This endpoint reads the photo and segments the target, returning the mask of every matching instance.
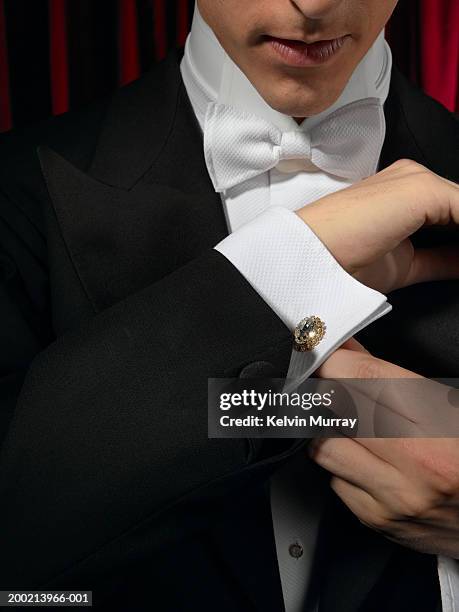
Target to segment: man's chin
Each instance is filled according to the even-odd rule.
[[[316,115],[322,112],[334,104],[342,92],[342,88],[336,88],[336,92],[328,90],[323,92],[311,90],[307,91],[306,88],[301,88],[298,92],[298,88],[287,91],[267,91],[259,90],[260,94],[271,108],[287,116],[298,118],[303,118]]]
[[[293,100],[280,99],[276,96],[270,100],[266,100],[269,105],[275,110],[285,115],[296,118],[304,118],[316,115],[322,112],[334,104],[339,95],[338,96],[331,98],[330,97],[324,98],[312,96],[312,97],[306,99],[298,100],[298,96]]]

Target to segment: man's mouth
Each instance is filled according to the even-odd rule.
[[[337,54],[342,48],[350,37],[350,35],[341,36],[341,37],[325,40],[321,40],[310,43],[296,40],[284,39],[271,36],[265,36],[264,39],[275,52],[289,65],[302,67],[320,64],[324,63]]]

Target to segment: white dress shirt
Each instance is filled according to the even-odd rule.
[[[391,309],[385,296],[358,282],[341,267],[307,225],[293,212],[325,195],[349,186],[352,181],[328,174],[313,165],[309,160],[281,160],[275,168],[226,190],[221,196],[230,235],[214,247],[228,258],[291,330],[306,315],[319,315],[328,326],[326,336],[313,352],[299,353],[293,351],[288,376],[299,381],[305,379],[335,350],[347,339]],[[358,100],[375,97],[382,106],[388,94],[392,64],[391,53],[382,32],[356,69],[338,100],[322,113],[308,118],[299,125],[291,118],[274,110],[264,101],[250,82],[226,53],[196,7],[191,31],[187,40],[181,70],[186,89],[199,124],[204,132],[208,105],[216,102],[253,114],[269,122],[284,133],[312,129],[339,108]],[[306,460],[279,472],[272,482],[272,512],[278,559],[286,612],[304,612],[323,495],[323,483],[317,481],[313,497],[309,481],[307,499],[301,494],[306,478]],[[459,575],[456,561],[441,558],[438,565],[444,612],[455,612],[454,600],[459,601]],[[291,544],[301,544],[301,556],[291,554]],[[374,162],[376,168],[381,150],[379,146]],[[384,138],[385,122],[381,136],[381,147]]]

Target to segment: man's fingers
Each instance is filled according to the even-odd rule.
[[[380,500],[384,493],[383,489],[386,483],[393,490],[400,477],[398,470],[392,465],[363,446],[353,439],[344,438],[319,438],[312,441],[308,448],[309,455],[317,464],[332,474],[364,490],[375,498]]]
[[[459,279],[459,248],[451,246],[432,248],[416,249],[413,254],[412,264],[408,274],[400,285],[394,288],[400,288],[419,283],[441,280]]]
[[[420,437],[426,431],[436,435],[445,435],[455,423],[454,431],[458,430],[457,410],[445,409],[444,395],[449,390],[442,385],[428,381],[417,374],[396,365],[374,357],[362,348],[357,341],[352,340],[333,353],[315,372],[318,377],[341,381],[343,396],[341,401],[336,401],[331,409],[337,416],[347,418],[351,415],[358,418],[360,435],[404,436]]]
[[[330,484],[332,489],[355,516],[364,524],[370,528],[378,531],[382,531],[382,527],[387,523],[387,517],[385,508],[368,493],[359,487],[341,478],[334,476],[331,480]]]
[[[347,418],[356,416],[359,420],[359,431],[361,436],[371,434],[383,437],[420,437],[424,436],[441,437],[459,435],[459,413],[451,393],[455,391],[448,386],[422,377],[415,373],[375,357],[365,351],[357,341],[353,340],[344,345],[329,357],[316,372],[318,377],[340,380],[344,393],[342,402],[336,401],[331,409],[337,416]]]

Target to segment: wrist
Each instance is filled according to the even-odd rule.
[[[297,216],[302,220],[322,243],[341,267],[351,275],[355,275],[360,267],[354,264],[352,256],[346,258],[345,253],[350,250],[345,248],[345,240],[342,232],[336,230],[332,219],[326,220],[320,219],[316,213],[317,207],[313,211],[313,205],[309,205],[295,212]],[[355,255],[355,244],[352,250]]]

